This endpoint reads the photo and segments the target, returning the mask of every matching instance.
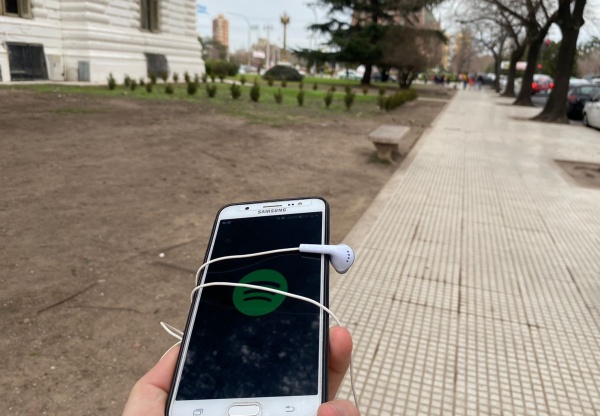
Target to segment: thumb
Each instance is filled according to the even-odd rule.
[[[318,411],[317,416],[360,416],[359,411],[355,405],[348,401],[344,400],[335,400],[323,404],[319,407]]]

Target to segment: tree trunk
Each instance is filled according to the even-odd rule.
[[[533,104],[531,100],[533,76],[537,68],[537,61],[546,32],[547,31],[540,32],[533,36],[530,44],[527,59],[527,66],[522,79],[521,89],[513,105],[526,106],[533,107]]]
[[[370,83],[372,72],[372,64],[367,64],[369,65],[365,65],[365,71],[363,77],[361,81],[361,85],[369,85]]]
[[[567,99],[569,84],[575,57],[578,37],[580,28],[584,23],[583,14],[586,3],[586,0],[575,0],[572,15],[570,9],[571,1],[565,0],[561,0],[559,7],[559,17],[557,22],[561,29],[563,38],[562,39],[557,58],[557,66],[556,71],[555,86],[542,112],[532,120],[568,124],[568,119],[566,115]]]
[[[501,54],[494,54],[494,68],[495,76],[494,85],[494,89],[496,93],[499,93],[501,89],[500,84],[500,80],[501,64],[502,58]]]
[[[506,88],[502,96],[505,97],[515,97],[515,86],[514,86],[516,75],[516,65],[518,61],[521,57],[523,53],[522,47],[515,49],[511,54]]]

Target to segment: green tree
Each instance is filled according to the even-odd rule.
[[[312,59],[325,58],[329,61],[343,62],[349,64],[358,63],[365,66],[365,71],[360,84],[369,84],[373,66],[381,63],[384,54],[382,44],[388,28],[402,24],[409,25],[415,18],[415,13],[425,7],[437,4],[442,0],[320,0],[319,4],[327,9],[329,20],[323,23],[311,25],[310,30],[318,31],[330,37],[329,46],[335,51],[327,54],[312,55]],[[350,18],[340,19],[341,15],[345,15]]]

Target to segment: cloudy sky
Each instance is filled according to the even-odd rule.
[[[198,14],[198,29],[202,37],[212,36],[212,19],[220,14],[224,14],[230,22],[230,50],[234,51],[248,46],[249,21],[252,28],[249,33],[253,45],[259,37],[267,38],[266,26],[271,25],[270,38],[271,42],[282,45],[283,33],[280,17],[285,11],[290,17],[290,23],[288,27],[288,48],[310,48],[313,41],[313,34],[305,28],[311,24],[325,21],[326,15],[325,10],[309,6],[312,1],[300,0],[197,0],[198,4],[205,6],[206,14]],[[588,14],[587,22],[583,29],[581,38],[585,39],[594,36],[600,36],[598,12],[600,8],[600,0],[588,0],[587,10]],[[442,21],[442,27],[452,34],[454,30],[448,7],[441,7],[435,11],[436,16]],[[560,31],[552,30],[551,37],[555,40],[560,40]]]

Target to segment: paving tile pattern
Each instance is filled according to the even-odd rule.
[[[565,177],[551,160],[558,159],[600,162],[600,133],[580,126],[557,126],[514,119],[536,113],[531,109],[515,108],[485,92],[459,92],[432,129],[426,133],[408,169],[400,169],[384,191],[388,195],[373,216],[375,220],[355,244],[358,261],[348,276],[336,280],[331,293],[332,307],[352,331],[355,342],[354,366],[363,415],[387,415],[438,414],[479,415],[600,414],[600,190],[580,189]],[[352,398],[347,379],[338,397]]]

